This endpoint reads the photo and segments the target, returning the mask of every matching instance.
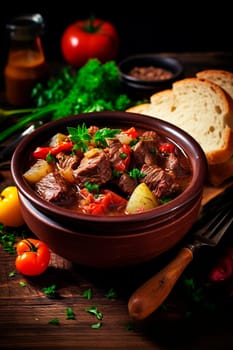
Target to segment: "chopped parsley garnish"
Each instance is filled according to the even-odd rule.
[[[56,318],[49,320],[48,323],[51,324],[55,325],[59,325],[60,323],[58,318]]]
[[[51,297],[56,297],[58,293],[56,288],[58,287],[54,284],[53,284],[50,286],[42,288],[42,290],[45,294],[46,296]]]
[[[138,168],[134,168],[130,171],[129,172],[129,176],[134,179],[142,178],[146,176],[146,174],[142,173]]]
[[[105,293],[105,297],[109,299],[112,299],[117,297],[117,292],[112,288],[111,288]]]
[[[70,307],[69,306],[66,310],[66,316],[67,314],[66,319],[75,319],[75,314],[72,308]]]
[[[98,194],[99,190],[99,185],[94,183],[89,182],[85,182],[85,184],[84,184],[86,189],[90,192],[97,192]]]
[[[84,310],[86,311],[94,315],[95,315],[95,316],[98,320],[102,320],[103,316],[101,312],[98,311],[97,307],[93,306],[91,307],[89,307]]]
[[[21,287],[26,287],[27,285],[27,283],[23,281],[20,281],[19,284]]]
[[[88,288],[88,289],[84,291],[82,295],[84,298],[91,299],[92,297],[92,292],[91,288]]]

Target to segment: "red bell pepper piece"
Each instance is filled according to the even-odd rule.
[[[121,132],[127,135],[133,139],[139,138],[138,137],[139,135],[135,128],[136,127],[132,127],[128,129]]]
[[[37,147],[32,154],[33,156],[33,157],[37,158],[46,159],[46,158],[49,153],[55,156],[57,154],[60,152],[65,151],[71,151],[73,147],[73,143],[71,142],[65,142],[57,146],[51,147]]]
[[[121,172],[125,171],[127,170],[130,163],[131,155],[131,147],[127,144],[122,144],[122,145],[119,150],[119,155],[120,159],[114,166],[115,170]]]
[[[94,203],[90,203],[89,205],[85,206],[85,213],[91,214],[94,215],[102,215],[107,214],[109,210],[110,211],[115,208],[123,208],[127,205],[127,200],[113,192],[109,190],[105,190],[96,199]]]
[[[159,147],[159,152],[165,154],[174,153],[175,149],[175,145],[171,143],[163,143],[165,144],[161,144]]]

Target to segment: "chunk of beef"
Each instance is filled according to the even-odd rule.
[[[119,180],[118,185],[122,192],[126,194],[126,195],[130,195],[136,187],[138,183],[137,184],[137,180],[130,177],[129,174],[125,173],[124,173],[120,176]]]
[[[133,151],[133,161],[135,165],[135,167],[141,168],[144,163],[147,164],[151,165],[156,164],[157,146],[159,139],[159,137],[156,132],[152,131],[148,131],[144,133],[143,134],[141,140],[134,146]]]
[[[175,175],[180,177],[185,176],[190,176],[191,174],[190,166],[187,159],[179,157],[174,153],[169,153],[169,155],[165,157],[161,157],[161,158],[158,164],[164,169],[172,171]]]
[[[61,206],[65,206],[70,205],[75,202],[77,197],[76,186],[72,184],[67,182],[58,172],[52,172],[48,174],[35,184],[35,191],[45,200]]]
[[[111,164],[109,160],[108,153],[103,151],[98,151],[100,152],[96,153],[91,157],[84,156],[81,161],[78,167],[73,171],[73,175],[76,183],[83,188],[85,182],[91,182],[96,184],[101,185],[107,182],[111,179],[112,175]]]
[[[155,166],[144,164],[142,168],[141,167],[141,172],[147,175],[141,179],[141,182],[143,182],[147,184],[150,189],[155,195],[157,198],[161,198],[172,197],[180,191],[180,185],[175,182],[175,178],[168,173],[167,173],[161,168],[157,166]]]
[[[62,152],[60,152],[56,155],[56,159],[58,160],[58,168],[63,169],[68,168],[75,169],[79,165],[80,161],[81,158],[76,155],[77,154],[72,155],[68,155]]]
[[[113,168],[120,162],[122,161],[122,159],[120,155],[122,152],[121,153],[120,149],[122,146],[121,142],[117,139],[113,139],[113,140],[108,141],[108,145],[109,149],[108,150],[109,154],[109,158]]]

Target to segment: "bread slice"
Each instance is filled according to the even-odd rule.
[[[215,83],[218,85],[228,93],[233,100],[233,72],[226,71],[224,70],[211,69],[209,70],[205,70],[201,71],[196,74],[197,78],[202,79],[206,79]]]
[[[228,93],[233,101],[233,73],[228,71],[215,69],[211,69],[209,70],[204,70],[197,73],[196,76],[201,79],[206,79],[212,81],[218,85]],[[209,181],[212,185],[217,186],[221,185],[227,181],[233,179],[233,157],[230,157],[230,159],[223,163],[211,165],[209,168]]]
[[[229,159],[233,154],[233,104],[232,100],[229,96],[223,89],[213,82],[205,79],[203,80],[196,77],[191,77],[180,80],[173,83],[172,89],[164,90],[156,93],[151,96],[149,105],[142,106],[139,113],[141,113],[167,121],[181,128],[194,137],[204,150],[209,164],[221,163]],[[136,110],[131,107],[130,112],[139,110],[139,105]]]
[[[146,110],[150,107],[150,103],[145,103],[137,105],[136,105],[128,108],[126,111],[126,112],[130,112],[135,113],[143,114],[144,110]]]

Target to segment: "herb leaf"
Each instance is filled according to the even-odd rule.
[[[91,140],[92,138],[89,132],[87,127],[84,122],[81,126],[79,125],[78,124],[77,128],[71,127],[67,127],[68,133],[69,131],[70,138],[75,144],[74,149],[80,149],[84,152],[88,150],[88,144]]]
[[[92,297],[92,292],[91,288],[88,288],[88,289],[84,291],[82,295],[84,298],[91,299]]]
[[[117,297],[117,292],[112,288],[111,288],[105,293],[105,297],[109,299],[112,299]]]
[[[58,318],[56,318],[49,320],[49,322],[47,323],[55,325],[59,325],[60,323]]]
[[[102,128],[97,131],[94,136],[94,141],[97,146],[102,146],[107,147],[107,144],[106,139],[111,139],[115,137],[115,136],[121,132],[121,131],[122,130],[118,129]]]
[[[86,311],[94,315],[95,315],[98,320],[102,320],[103,316],[101,312],[98,311],[97,307],[91,306],[93,307],[89,307],[84,310]]]
[[[72,308],[70,307],[69,306],[66,310],[67,317],[65,318],[68,319],[75,319],[75,314]]]
[[[51,297],[55,297],[57,295],[57,291],[56,288],[57,288],[55,284],[53,284],[50,286],[42,288],[42,291],[47,295],[45,296]]]

